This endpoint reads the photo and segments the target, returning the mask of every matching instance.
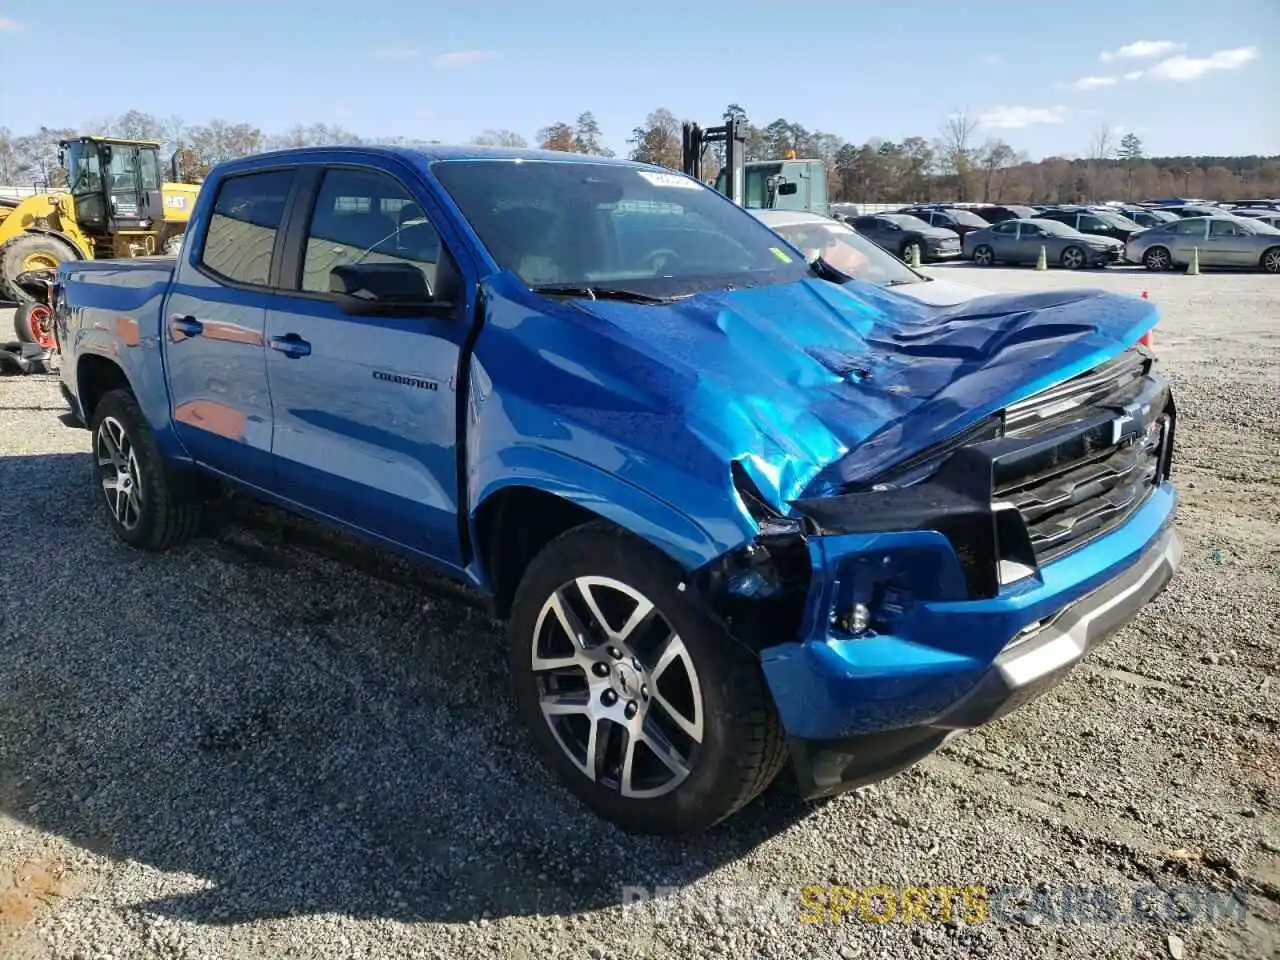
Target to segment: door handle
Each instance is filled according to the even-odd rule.
[[[200,335],[203,330],[203,323],[192,316],[173,317],[170,322],[170,329],[176,335],[180,335],[184,337],[192,337]]]
[[[271,348],[280,352],[291,358],[301,358],[309,355],[311,351],[311,344],[295,333],[290,333],[285,335],[271,338],[269,344]]]

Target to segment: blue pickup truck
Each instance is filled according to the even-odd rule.
[[[1149,345],[1158,314],[1150,302],[1087,289],[985,297],[937,310],[811,261],[724,196],[681,174],[634,162],[532,151],[355,148],[278,151],[220,165],[205,182],[178,257],[63,264],[52,297],[66,399],[92,434],[94,483],[116,535],[142,550],[168,549],[198,534],[203,502],[227,485],[410,556],[481,591],[509,627],[511,677],[518,711],[539,754],[592,809],[630,830],[674,833],[704,830],[748,804],[789,762],[805,797],[823,797],[880,779],[919,761],[955,732],[987,723],[1041,694],[1165,587],[1181,559],[1170,470],[1176,412]]]

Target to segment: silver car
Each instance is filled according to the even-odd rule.
[[[1124,244],[1112,238],[1086,234],[1057,221],[1036,218],[1006,220],[984,229],[970,232],[963,239],[964,256],[980,266],[990,266],[996,263],[1035,263],[1043,246],[1048,265],[1059,265],[1068,269],[1080,269],[1087,266],[1106,266],[1120,259]]]
[[[1150,270],[1164,270],[1187,265],[1192,260],[1193,250],[1199,250],[1199,263],[1203,266],[1260,267],[1267,273],[1280,273],[1280,230],[1261,221],[1228,216],[1192,217],[1142,231],[1130,238],[1125,249],[1126,260],[1141,263]]]

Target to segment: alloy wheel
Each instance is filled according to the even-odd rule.
[[[991,264],[993,260],[993,253],[989,247],[981,246],[975,250],[974,257],[975,262],[981,266],[987,266]]]
[[[132,444],[122,424],[114,417],[106,417],[100,422],[95,446],[98,467],[101,472],[101,482],[108,506],[120,526],[126,530],[134,530],[141,520],[143,503],[138,461]]]
[[[1062,261],[1064,266],[1069,269],[1078,269],[1083,266],[1085,258],[1083,252],[1073,247],[1067,249],[1063,255]]]
[[[1280,273],[1280,248],[1275,248],[1267,251],[1263,258],[1263,268],[1266,272],[1274,274]]]
[[[1163,248],[1155,248],[1148,251],[1144,258],[1144,262],[1147,267],[1152,270],[1166,270],[1169,266],[1169,256]]]
[[[628,798],[646,799],[661,796],[679,787],[695,768],[703,738],[703,698],[695,665],[681,637],[647,597],[622,582],[608,577],[582,576],[563,584],[548,597],[538,614],[532,638],[531,665],[542,715],[562,750],[585,777]]]

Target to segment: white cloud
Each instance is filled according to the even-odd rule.
[[[15,31],[21,28],[18,22],[9,18],[4,17],[0,17],[0,31]]]
[[[461,51],[445,53],[436,57],[434,62],[437,67],[448,69],[463,67],[479,62],[496,60],[500,57],[496,52],[481,50]]]
[[[421,51],[415,48],[404,46],[393,46],[381,48],[375,51],[374,55],[379,59],[400,60],[407,60],[416,59],[421,56]]]
[[[993,128],[1014,129],[1043,124],[1056,124],[1064,121],[1067,109],[1061,106],[1041,107],[1015,106],[1005,106],[1001,105],[979,115],[978,121],[981,126]]]
[[[1133,81],[1141,78],[1144,74],[1144,70],[1134,70],[1124,74],[1124,79],[1128,81]]]
[[[1067,85],[1068,89],[1081,90],[1081,91],[1113,86],[1118,82],[1115,76],[1087,76]]]
[[[1117,59],[1146,59],[1167,56],[1185,48],[1184,43],[1167,40],[1141,40],[1122,46],[1113,52],[1103,52],[1099,58],[1104,61],[1109,61]]]
[[[1259,57],[1256,47],[1243,47],[1218,51],[1202,58],[1193,58],[1179,55],[1162,61],[1150,70],[1151,75],[1158,78],[1177,82],[1186,82],[1195,80],[1212,71],[1238,69]]]

